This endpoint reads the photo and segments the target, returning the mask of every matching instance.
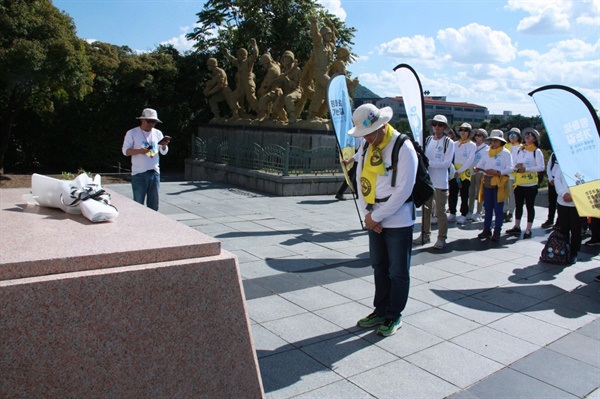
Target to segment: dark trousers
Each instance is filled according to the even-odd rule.
[[[535,210],[534,206],[536,197],[538,192],[538,185],[529,187],[523,186],[519,186],[515,187],[514,191],[515,199],[515,220],[522,220],[523,210],[523,205],[525,204],[527,211],[527,223],[533,223],[535,216]]]
[[[576,256],[580,250],[582,237],[581,233],[582,223],[582,219],[578,214],[576,207],[570,207],[557,204],[559,224],[560,222],[559,229],[566,237],[569,237],[571,256]]]
[[[557,204],[557,199],[558,197],[555,186],[553,184],[549,184],[548,187],[548,215],[547,220],[550,221],[554,221],[555,217],[556,210]]]
[[[461,204],[460,209],[460,214],[465,217],[469,211],[469,196],[470,180],[461,180],[461,187],[458,186],[457,179],[451,179],[449,183],[449,196],[448,200],[449,208],[451,214],[457,214],[457,209],[458,197],[460,193]]]
[[[395,319],[399,318],[406,305],[409,296],[410,278],[410,264],[411,258],[413,226],[398,228],[384,228],[380,234],[370,230],[368,233],[370,258],[374,271],[375,293],[373,305],[377,314],[385,317]]]

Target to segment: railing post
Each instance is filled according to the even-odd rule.
[[[290,146],[289,142],[287,142],[284,156],[284,160],[283,171],[282,175],[285,176],[289,176],[290,153]]]

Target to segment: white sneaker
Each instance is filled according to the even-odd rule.
[[[438,249],[444,249],[446,245],[446,240],[444,239],[438,239],[434,245],[433,248]]]
[[[473,220],[473,215],[472,213],[468,213],[466,216],[466,220],[469,221],[473,221],[474,219]]]
[[[431,218],[431,222],[432,226],[433,224],[437,224],[437,217],[433,216]]]
[[[473,221],[481,221],[482,219],[481,215],[477,213],[476,213],[474,214],[473,215]]]
[[[461,215],[457,219],[457,223],[460,224],[466,224],[467,219],[466,217]]]
[[[456,216],[457,215],[449,213],[451,214],[448,214],[447,219],[448,222],[455,222],[456,220]]]

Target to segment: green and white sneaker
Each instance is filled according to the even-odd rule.
[[[398,329],[402,326],[402,323],[401,318],[396,319],[386,318],[382,325],[378,326],[377,334],[381,336],[387,337],[395,334]]]
[[[356,322],[358,327],[366,328],[370,328],[379,325],[383,324],[386,319],[383,317],[378,315],[374,312]]]

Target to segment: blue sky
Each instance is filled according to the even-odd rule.
[[[548,84],[562,84],[580,91],[596,109],[600,109],[600,0],[317,0],[347,24],[357,29],[353,51],[359,58],[347,68],[366,87],[381,96],[401,96],[401,92],[392,68],[401,63],[408,63],[418,72],[423,88],[436,96],[446,96],[448,101],[467,102],[485,106],[494,114],[510,111],[527,116],[540,115],[528,92]],[[190,49],[192,44],[184,39],[185,34],[192,30],[205,1],[177,0],[54,0],[53,5],[73,17],[79,38],[127,46],[137,51],[150,51],[160,44],[171,43],[181,51]]]

